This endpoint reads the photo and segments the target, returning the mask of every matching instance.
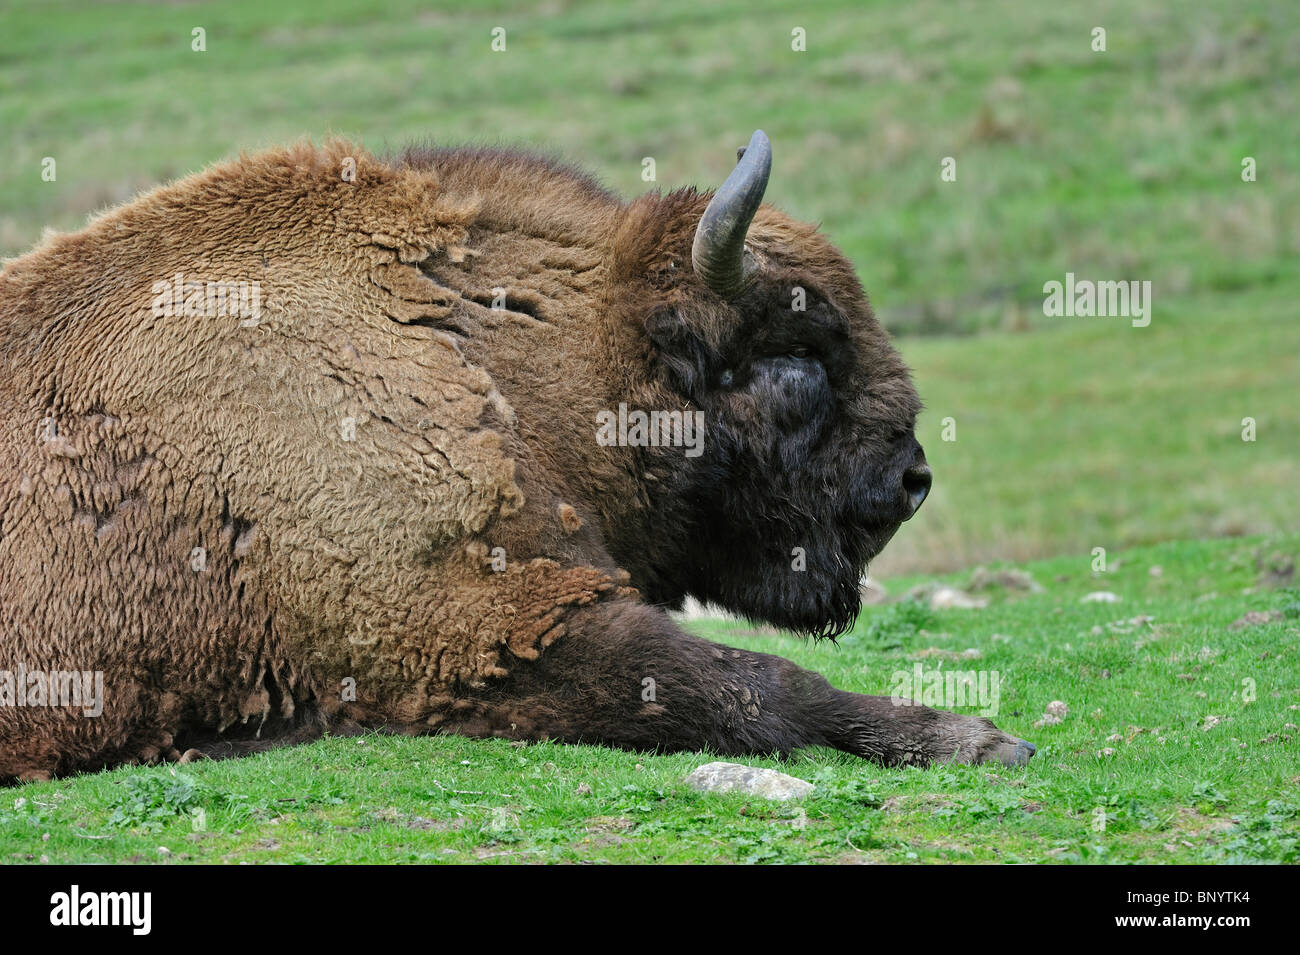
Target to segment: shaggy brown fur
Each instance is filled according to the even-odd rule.
[[[103,671],[104,709],[97,717],[68,706],[17,706],[0,696],[0,778],[31,779],[123,763],[232,752],[362,727],[758,753],[823,742],[887,762],[1026,757],[1023,745],[981,721],[844,693],[780,659],[715,646],[680,633],[662,609],[690,593],[809,632],[833,632],[856,607],[856,575],[898,525],[894,484],[914,454],[915,392],[870,314],[849,264],[814,230],[763,207],[750,232],[768,284],[736,304],[719,300],[690,275],[690,237],[709,197],[689,190],[624,203],[572,169],[513,152],[420,150],[383,162],[346,143],[276,150],[215,167],[105,213],[79,233],[51,237],[0,274],[0,671]],[[748,350],[757,343],[787,350],[790,285],[816,290],[807,325],[825,348],[820,438],[773,444],[791,476],[819,461],[826,469],[810,493],[782,486],[781,463],[741,447],[775,425],[759,384],[796,366],[765,364]],[[597,413],[623,403],[639,408],[703,408],[709,415],[708,453],[694,463],[677,449],[601,447],[593,438]],[[259,282],[261,316],[154,315],[155,281]],[[789,542],[808,538],[812,573],[787,581]]]

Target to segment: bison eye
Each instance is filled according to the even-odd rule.
[[[803,359],[812,357],[812,353],[808,347],[801,345],[796,345],[790,348],[789,353],[790,357]]]

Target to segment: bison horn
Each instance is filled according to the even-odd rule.
[[[771,169],[771,144],[765,133],[759,130],[754,132],[748,146],[738,151],[738,163],[710,201],[698,225],[692,248],[692,267],[707,286],[723,298],[732,298],[741,290],[755,267],[746,259],[745,240],[748,228],[762,200]]]

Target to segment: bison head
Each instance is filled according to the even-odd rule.
[[[702,453],[693,457],[676,448],[646,448],[643,460],[645,494],[651,506],[638,509],[636,534],[613,534],[616,558],[630,568],[648,599],[673,606],[688,594],[753,618],[817,636],[832,636],[850,627],[859,609],[859,584],[863,569],[921,504],[930,488],[930,472],[913,430],[920,403],[906,368],[875,319],[851,264],[815,229],[761,204],[771,165],[771,143],[759,130],[725,183],[712,197],[687,189],[633,204],[621,232],[622,277],[640,287],[615,291],[638,303],[635,329],[649,352],[651,380],[635,397],[643,407],[698,409],[705,423]]]

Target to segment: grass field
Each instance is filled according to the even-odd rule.
[[[73,228],[91,211],[141,188],[249,149],[310,135],[347,134],[376,149],[414,139],[511,141],[567,154],[628,195],[653,187],[720,183],[752,128],[766,128],[777,152],[769,199],[798,216],[820,222],[856,263],[891,327],[932,331],[1041,324],[1042,284],[1065,273],[1152,280],[1158,297],[1157,322],[1179,314],[1178,302],[1207,293],[1294,284],[1300,202],[1300,127],[1283,119],[1300,112],[1300,10],[1291,0],[1135,5],[1122,0],[1066,5],[990,0],[906,4],[836,0],[811,5],[743,0],[646,0],[636,3],[459,3],[442,10],[424,0],[395,0],[377,9],[355,0],[195,5],[12,0],[0,36],[0,126],[6,133],[6,162],[0,166],[0,256],[31,245],[43,227]],[[57,182],[41,182],[41,159],[57,159]],[[944,156],[958,160],[956,182],[939,179]],[[1241,182],[1241,159],[1257,160],[1257,182]],[[1107,51],[1093,52],[1091,30],[1107,28]],[[656,159],[656,183],[642,182],[642,159]],[[506,30],[505,52],[490,49],[494,27]],[[791,50],[793,29],[806,30],[806,51]],[[193,28],[205,29],[205,52],[191,50]]]
[[[955,569],[991,559],[1026,559],[1103,547],[1109,550],[1172,538],[1240,535],[1300,529],[1300,319],[1292,293],[1254,289],[1195,298],[1167,321],[1136,329],[1116,319],[1075,319],[1076,324],[1055,330],[961,338],[907,338],[899,346],[914,368],[927,408],[917,429],[936,477],[933,492],[916,518],[905,525],[874,566],[877,574]],[[944,418],[953,418],[956,441],[943,441]],[[1243,441],[1243,418],[1255,421],[1254,441]]]
[[[707,622],[696,627],[724,643],[785,654],[850,689],[888,696],[895,671],[962,669],[999,673],[998,725],[1038,744],[1039,752],[1024,770],[961,766],[890,771],[829,750],[809,750],[790,761],[748,760],[808,779],[817,790],[798,803],[773,803],[738,795],[702,795],[682,785],[682,776],[710,757],[701,754],[641,755],[592,747],[440,738],[341,738],[240,760],[118,771],[6,790],[0,803],[0,862],[390,862],[523,861],[804,862],[819,861],[1300,862],[1300,730],[1300,589],[1275,585],[1293,581],[1300,537],[1166,544],[1110,556],[1108,573],[1094,576],[1087,554],[1027,566],[1044,591],[1025,595],[994,589],[986,609],[931,611],[912,601],[869,609],[838,647],[755,633],[741,623]],[[1276,620],[1234,631],[1228,626],[1249,612],[1276,611]],[[1034,727],[1053,700],[1070,709],[1060,725]],[[1122,598],[1117,604],[1081,603],[1083,595],[1105,588]]]

